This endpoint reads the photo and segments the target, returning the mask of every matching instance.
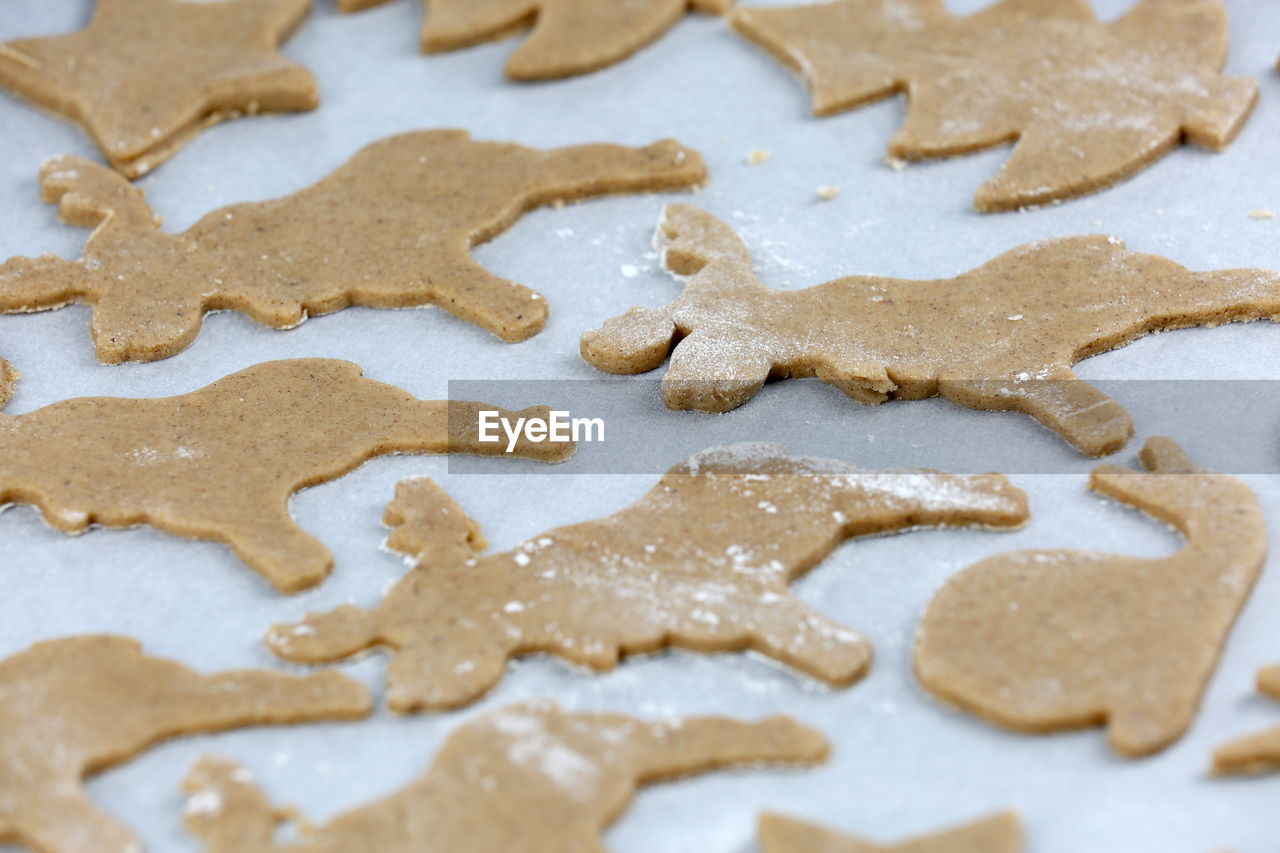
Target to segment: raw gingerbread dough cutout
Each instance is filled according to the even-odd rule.
[[[14,369],[10,363],[0,358],[0,410],[4,407],[12,396],[17,381],[21,375]]]
[[[775,814],[762,814],[758,823],[759,841],[762,853],[1021,853],[1023,847],[1021,826],[1017,814],[1004,812],[976,822],[897,844],[882,845],[832,831],[812,824]]]
[[[548,316],[545,302],[538,293],[488,272],[471,257],[470,249],[508,229],[523,213],[550,202],[608,194],[694,187],[707,177],[700,155],[668,139],[643,148],[598,144],[543,151],[508,143],[473,141],[464,130],[439,130],[401,134],[368,145],[336,171],[312,186],[276,200],[239,204],[212,211],[182,234],[163,233],[142,192],[108,170],[73,156],[50,160],[40,172],[44,200],[59,203],[64,222],[95,228],[78,262],[51,256],[12,259],[0,266],[0,312],[31,312],[83,301],[93,306],[91,332],[100,362],[150,361],[178,353],[196,338],[206,311],[232,309],[274,329],[293,328],[307,317],[357,305],[396,308],[433,304],[508,341],[524,340],[542,329]]]
[[[1213,771],[1219,774],[1254,774],[1280,771],[1280,726],[1269,731],[1235,740],[1217,749],[1213,757]],[[1258,675],[1257,685],[1259,692],[1280,700],[1280,665],[1261,670]]]
[[[367,689],[333,671],[302,677],[264,670],[231,671],[204,676],[176,662],[144,655],[137,641],[122,636],[88,635],[41,642],[0,663],[0,843],[21,843],[43,853],[137,853],[142,849],[130,830],[96,808],[85,795],[82,779],[124,762],[167,738],[254,726],[364,718],[372,708]]]
[[[223,0],[201,3],[178,0],[99,0],[87,28],[65,35],[0,43],[0,84],[37,106],[82,125],[114,168],[130,178],[139,177],[162,163],[201,130],[224,119],[261,112],[313,110],[318,104],[318,86],[310,71],[282,56],[276,48],[299,26],[309,11],[309,0]]]
[[[427,14],[421,37],[422,50],[429,53],[448,51],[502,39],[526,29],[533,30],[507,61],[506,76],[520,81],[559,78],[587,73],[622,61],[665,34],[688,11],[723,15],[733,4],[733,0],[426,0]],[[355,11],[379,5],[387,0],[337,0],[341,11]]]
[[[950,579],[928,605],[917,634],[914,666],[921,683],[938,697],[1007,728],[1037,733],[1105,724],[1112,750],[1134,758],[1164,749],[1189,727],[1227,636],[1262,567],[1266,552],[1266,524],[1255,494],[1238,478],[1198,470],[1170,438],[1150,438],[1139,457],[1149,474],[1106,464],[1094,470],[1089,485],[1094,491],[1137,508],[1181,531],[1186,547],[1169,557],[1152,559],[1081,550],[1015,551],[983,560]]]
[[[474,522],[430,479],[401,482],[384,520],[395,529],[387,545],[416,559],[416,567],[391,589],[380,606],[369,611],[349,605],[271,630],[267,644],[279,656],[299,662],[334,661],[379,644],[395,650],[387,678],[389,707],[400,713],[453,708],[478,699],[501,678],[511,657],[544,651],[598,671],[612,669],[622,656],[676,647],[705,652],[754,650],[835,686],[847,686],[864,675],[872,654],[867,639],[815,612],[791,595],[787,586],[851,537],[938,525],[1013,528],[1027,520],[1026,496],[1000,475],[956,476],[926,470],[862,471],[844,461],[788,457],[779,445],[744,444],[703,452],[674,467],[636,504],[603,518],[548,531],[507,552],[481,555],[486,546]]]
[[[1106,455],[1123,447],[1133,432],[1131,417],[1118,404],[1076,377],[1070,367],[1081,359],[1119,347],[1150,332],[1280,316],[1280,273],[1263,270],[1193,272],[1158,256],[1127,251],[1117,238],[1083,236],[1028,243],[952,280],[916,281],[856,275],[797,291],[771,291],[755,278],[748,248],[726,224],[702,210],[684,205],[669,205],[656,235],[667,269],[684,282],[684,292],[666,307],[636,307],[581,337],[581,357],[601,371],[634,375],[658,368],[671,353],[671,364],[662,383],[667,407],[723,413],[748,401],[770,377],[818,377],[862,403],[877,404],[892,398],[914,400],[939,395],[956,404],[975,409],[1020,411],[1030,415],[1088,455]]]
[[[154,399],[82,398],[59,402],[25,415],[0,415],[0,503],[33,503],[52,527],[76,534],[95,524],[116,527],[144,524],[181,536],[224,542],[281,592],[295,592],[320,582],[333,566],[331,553],[293,521],[287,506],[294,491],[337,478],[372,458],[393,453],[451,453],[502,454],[506,445],[478,443],[476,410],[501,410],[483,403],[420,400],[396,387],[364,378],[359,365],[324,358],[264,362],[185,395]],[[522,438],[514,455],[556,462],[572,452],[571,444],[533,444]],[[547,407],[537,407],[518,414],[546,418]]]
[[[183,788],[191,795],[185,817],[188,829],[205,843],[208,853],[335,853],[351,851],[411,853],[575,853],[602,850],[601,833],[626,807],[638,786],[677,777],[747,764],[813,764],[824,760],[829,747],[821,734],[782,716],[749,723],[720,717],[696,717],[653,723],[618,714],[565,712],[549,701],[504,707],[466,722],[449,736],[425,773],[396,794],[340,815],[321,827],[304,827],[296,843],[277,843],[276,827],[286,819],[237,765],[221,758],[206,758],[194,767]]]
[[[1185,140],[1217,151],[1227,147],[1244,124],[1258,96],[1256,80],[1221,75],[1228,49],[1228,20],[1221,0],[1143,0],[1119,20],[1104,24],[1095,19],[1088,0],[1005,0],[969,17],[952,17],[942,0],[845,0],[820,5],[741,9],[731,19],[736,29],[808,79],[817,115],[829,115],[901,92],[908,95],[907,119],[888,146],[891,157],[909,160],[958,155],[1017,141],[1008,162],[975,196],[979,211],[1007,210],[1069,198],[1107,187],[1142,169]]]

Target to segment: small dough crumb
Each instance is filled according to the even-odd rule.
[[[754,149],[747,154],[746,162],[750,165],[758,165],[767,161],[773,157],[773,152],[761,149]]]
[[[1248,214],[1250,218],[1257,220],[1267,220],[1275,218],[1276,214],[1274,210],[1261,208],[1252,210]]]
[[[829,201],[835,199],[840,193],[840,188],[835,186],[824,185],[818,187],[816,191],[819,198],[824,201]]]

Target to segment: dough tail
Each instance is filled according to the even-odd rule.
[[[557,149],[541,153],[532,171],[536,177],[536,201],[540,203],[571,200],[616,193],[648,192],[691,188],[707,180],[707,171],[701,155],[673,139],[664,139],[643,148],[600,143]]]
[[[755,763],[815,764],[825,759],[830,746],[820,733],[785,716],[773,716],[754,723],[713,717],[693,718],[671,724],[656,724],[650,727],[650,740],[636,752],[642,767],[641,782],[704,772],[722,767]]]
[[[276,849],[275,837],[278,826],[287,815],[273,806],[245,769],[226,759],[218,757],[204,757],[195,765],[181,785],[188,797],[184,811],[184,825],[190,833],[205,844],[207,853],[269,853]]]

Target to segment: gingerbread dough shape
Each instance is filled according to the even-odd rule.
[[[83,126],[112,166],[131,179],[139,177],[159,165],[202,129],[227,118],[260,112],[313,110],[318,104],[318,85],[309,71],[283,57],[276,48],[299,26],[309,12],[309,0],[220,0],[201,4],[176,0],[99,0],[88,27],[72,34],[14,41],[0,45],[0,84],[38,106]]]
[[[741,9],[732,18],[733,27],[808,79],[817,115],[829,115],[901,92],[908,95],[907,119],[888,146],[890,157],[911,160],[958,155],[1017,141],[1008,162],[975,196],[975,206],[981,211],[1001,211],[1066,199],[1107,187],[1154,162],[1185,139],[1213,150],[1225,149],[1245,123],[1258,96],[1255,80],[1221,75],[1228,47],[1228,20],[1221,0],[1141,0],[1127,15],[1104,25],[1094,17],[1088,0],[1005,0],[969,17],[953,17],[942,0],[842,0],[821,5]]]
[[[580,75],[620,62],[650,44],[672,28],[688,10],[717,15],[728,11],[734,0],[527,0],[425,0],[428,12],[421,35],[422,50],[429,53],[449,51],[507,37],[531,26],[532,32],[511,56],[506,66],[506,76],[516,80],[540,80]],[[387,0],[337,0],[341,11],[355,11],[379,5]]]
[[[848,686],[868,669],[872,649],[865,638],[813,611],[790,594],[787,585],[851,537],[929,526],[1017,527],[1027,519],[1026,496],[1000,475],[954,476],[926,470],[864,471],[840,461],[787,456],[781,446],[747,444],[707,451],[676,466],[639,502],[610,516],[546,532],[507,552],[481,555],[486,546],[474,523],[432,480],[402,482],[384,520],[395,529],[387,545],[416,559],[416,567],[391,589],[380,606],[368,611],[350,605],[271,630],[266,641],[275,654],[300,663],[332,661],[380,644],[396,652],[388,673],[388,704],[400,713],[453,708],[477,699],[501,679],[510,657],[544,651],[598,671],[612,669],[622,656],[678,647],[703,652],[754,650],[833,685]]]
[[[824,759],[829,749],[822,735],[783,716],[748,723],[720,717],[685,718],[656,723],[610,713],[568,713],[548,701],[506,707],[470,720],[449,736],[424,774],[395,795],[340,815],[319,828],[304,828],[297,843],[277,843],[274,836],[283,817],[239,767],[224,759],[206,758],[193,769],[184,786],[191,796],[185,820],[190,831],[204,842],[208,853],[332,853],[375,850],[384,853],[483,853],[518,850],[522,853],[585,853],[602,850],[601,831],[623,811],[639,785],[744,764],[814,764]]]
[[[921,684],[936,696],[1004,727],[1035,733],[1105,724],[1113,751],[1132,758],[1160,751],[1179,738],[1190,725],[1227,636],[1262,567],[1266,553],[1266,526],[1256,495],[1237,478],[1198,470],[1171,439],[1151,438],[1139,456],[1149,474],[1109,465],[1095,469],[1089,482],[1093,491],[1137,508],[1181,531],[1186,547],[1172,556],[1154,559],[1079,550],[1018,551],[994,556],[961,572],[945,584],[925,610],[916,638],[915,669]]]
[[[332,671],[301,677],[260,670],[201,675],[176,662],[144,655],[137,641],[122,636],[87,635],[42,642],[0,662],[0,828],[0,842],[23,843],[42,853],[136,853],[142,849],[130,831],[94,806],[85,795],[82,779],[128,760],[167,738],[253,726],[364,718],[371,709],[371,699],[364,687]]]
[[[1213,757],[1213,771],[1219,774],[1257,774],[1280,771],[1280,726],[1269,731],[1232,741],[1216,750]],[[1259,672],[1257,686],[1259,691],[1276,699],[1280,699],[1280,666],[1272,666]]]
[[[367,460],[392,453],[449,453],[501,454],[506,446],[477,442],[477,410],[502,411],[482,403],[419,400],[395,387],[363,378],[358,364],[324,359],[300,359],[261,363],[189,394],[155,399],[83,398],[59,402],[26,415],[0,415],[0,503],[33,503],[51,526],[75,534],[95,525],[118,527],[147,524],[180,536],[224,542],[281,592],[296,592],[320,582],[332,567],[332,554],[294,522],[287,509],[290,496],[297,490],[339,477]],[[513,455],[556,462],[572,452],[571,444],[534,444],[522,439]],[[546,407],[505,415],[547,418]]]
[[[11,397],[14,391],[16,383],[21,375],[14,369],[10,363],[0,358],[0,410],[4,407]]]
[[[508,341],[521,341],[543,329],[547,305],[538,293],[488,272],[471,257],[469,250],[503,232],[528,210],[553,202],[607,194],[694,187],[707,177],[701,156],[668,139],[643,148],[598,144],[542,151],[507,143],[473,141],[465,131],[441,130],[401,134],[367,145],[337,171],[308,188],[277,200],[239,204],[212,211],[182,234],[164,233],[141,191],[108,170],[73,156],[48,161],[40,174],[45,201],[59,203],[64,222],[95,228],[78,262],[51,256],[12,259],[0,266],[0,312],[27,313],[82,302],[93,305],[91,332],[100,362],[151,361],[173,355],[192,344],[207,311],[232,309],[274,329],[294,328],[307,317],[358,305],[387,308],[435,305]]]
[[[1021,822],[1013,812],[1004,812],[970,824],[892,845],[883,845],[848,836],[808,823],[775,814],[762,814],[758,823],[759,841],[762,853],[1019,853],[1023,850]]]
[[[1130,252],[1114,237],[1073,237],[1026,244],[954,279],[919,282],[859,275],[796,291],[771,291],[755,278],[748,248],[727,225],[699,208],[669,205],[656,235],[666,268],[684,282],[684,292],[667,306],[634,308],[581,337],[581,356],[600,371],[632,375],[656,369],[671,355],[671,364],[662,383],[667,407],[723,413],[748,401],[770,377],[817,377],[863,403],[878,404],[892,398],[914,400],[938,395],[965,408],[1024,411],[1087,455],[1106,455],[1124,447],[1133,431],[1132,419],[1117,403],[1074,376],[1070,366],[1083,358],[1119,347],[1150,332],[1280,316],[1280,273],[1258,269],[1195,273],[1159,256]]]

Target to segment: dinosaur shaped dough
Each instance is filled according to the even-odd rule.
[[[56,403],[32,413],[0,417],[0,503],[33,503],[52,527],[76,534],[95,524],[118,527],[145,524],[185,537],[223,541],[281,592],[295,592],[320,582],[332,568],[332,554],[293,521],[287,507],[292,492],[339,477],[371,458],[394,453],[502,453],[503,446],[477,442],[477,409],[500,410],[482,403],[419,400],[396,387],[364,378],[359,365],[324,358],[263,362],[189,394],[156,399],[80,398]],[[571,444],[532,444],[522,439],[515,455],[555,462],[573,452]],[[546,407],[524,410],[523,416],[547,417]]]
[[[1139,455],[1148,474],[1106,464],[1094,470],[1089,488],[1174,526],[1186,537],[1186,547],[1172,556],[1154,559],[1075,550],[1017,551],[991,557],[956,575],[939,591],[924,613],[916,639],[915,668],[920,682],[938,697],[1005,727],[1036,732],[1106,724],[1112,750],[1133,758],[1161,750],[1180,737],[1190,725],[1227,636],[1262,567],[1266,552],[1266,526],[1256,495],[1238,478],[1197,470],[1172,440],[1152,437]]]
[[[0,358],[0,410],[4,407],[11,397],[20,374],[14,369],[10,363]]]
[[[817,5],[742,9],[733,14],[732,26],[809,80],[816,115],[832,115],[899,92],[908,94],[907,120],[888,145],[891,157],[911,160],[958,155],[1017,141],[1008,163],[976,194],[975,205],[981,211],[1009,210],[1074,197],[1120,182],[1186,140],[1214,150],[1226,148],[1247,120],[1259,93],[1255,80],[1221,75],[1228,48],[1228,20],[1221,0],[1143,0],[1119,20],[1102,25],[1093,15],[1088,0],[1005,0],[969,17],[952,17],[942,0],[845,0]]]
[[[208,853],[346,853],[357,850],[384,853],[585,853],[602,850],[600,834],[624,809],[639,785],[736,765],[767,763],[813,764],[824,760],[829,749],[823,736],[783,716],[751,723],[716,717],[698,717],[652,723],[616,714],[563,712],[551,701],[505,707],[468,721],[450,735],[425,773],[396,794],[340,815],[319,828],[304,828],[297,843],[275,842],[277,825],[284,819],[242,769],[222,758],[205,758],[193,770],[183,786],[190,795],[186,821],[189,831],[205,842]]]
[[[857,275],[798,291],[770,291],[755,278],[748,249],[726,224],[696,207],[669,205],[656,235],[666,268],[686,284],[683,293],[667,306],[634,308],[581,337],[581,357],[602,371],[630,375],[656,369],[671,355],[671,365],[663,381],[663,396],[668,408],[723,412],[747,402],[770,377],[818,377],[862,403],[877,404],[891,398],[913,400],[939,395],[956,404],[975,409],[1020,411],[1030,415],[1088,455],[1105,455],[1122,448],[1133,432],[1131,417],[1117,403],[1074,376],[1071,364],[1155,331],[1280,316],[1280,273],[1258,269],[1194,273],[1158,256],[1130,252],[1114,237],[1074,237],[1026,244],[954,279],[919,282]]]
[[[235,671],[205,676],[175,662],[144,655],[135,639],[120,636],[84,635],[39,643],[0,662],[0,843],[20,842],[44,853],[137,853],[142,849],[129,830],[96,808],[86,797],[81,780],[130,759],[166,738],[253,726],[364,718],[372,708],[366,688],[332,671],[301,678],[264,670]]]
[[[1235,740],[1217,749],[1213,757],[1213,769],[1216,774],[1240,774],[1274,772],[1280,771],[1280,726],[1269,731]],[[1259,691],[1280,700],[1280,666],[1273,666],[1259,671],[1257,684]]]
[[[734,0],[425,0],[428,11],[421,38],[422,49],[429,53],[453,50],[504,38],[531,26],[532,33],[513,53],[506,65],[507,77],[519,80],[536,80],[581,75],[619,62],[656,40],[676,24],[687,10],[719,15],[730,9]],[[340,11],[356,11],[379,5],[387,0],[337,0]]]
[[[1020,853],[1023,849],[1021,824],[1015,813],[1004,812],[970,824],[893,845],[882,845],[837,833],[818,826],[775,814],[762,814],[758,823],[759,841],[762,853]]]
[[[99,0],[87,28],[71,34],[14,41],[0,45],[0,87],[7,88],[41,108],[83,125],[112,166],[130,178],[139,177],[162,163],[201,130],[225,119],[258,112],[312,110],[318,105],[318,85],[309,71],[281,55],[276,48],[301,24],[309,10],[310,0],[224,0],[198,4],[176,0]]]
[[[380,644],[396,650],[388,675],[388,703],[395,712],[448,709],[476,700],[502,677],[509,657],[544,651],[599,671],[613,668],[621,656],[677,647],[706,652],[754,650],[836,686],[847,686],[865,674],[872,654],[867,639],[808,608],[789,593],[787,585],[851,537],[936,525],[1020,526],[1027,517],[1026,496],[1000,475],[954,476],[926,470],[866,471],[836,460],[787,457],[781,446],[745,444],[704,452],[676,466],[638,503],[604,518],[548,531],[507,552],[480,556],[486,546],[473,521],[430,479],[402,482],[384,520],[395,529],[387,545],[416,559],[416,565],[372,611],[349,606],[272,629],[266,642],[277,655],[298,662],[332,661]]]
[[[78,262],[51,256],[12,259],[0,266],[0,311],[26,313],[83,301],[93,306],[91,331],[99,360],[108,363],[155,360],[177,354],[196,338],[206,311],[232,309],[274,329],[293,328],[309,315],[330,313],[352,305],[397,308],[433,304],[508,341],[524,340],[542,329],[548,316],[545,302],[538,293],[488,272],[468,254],[473,247],[498,235],[529,209],[561,199],[694,186],[707,177],[701,156],[668,139],[642,149],[600,144],[541,151],[509,143],[474,142],[464,130],[438,130],[401,134],[372,143],[319,183],[281,199],[235,205],[213,211],[182,234],[163,233],[142,192],[108,170],[73,156],[50,160],[40,172],[45,201],[58,202],[64,222],[95,228]]]

